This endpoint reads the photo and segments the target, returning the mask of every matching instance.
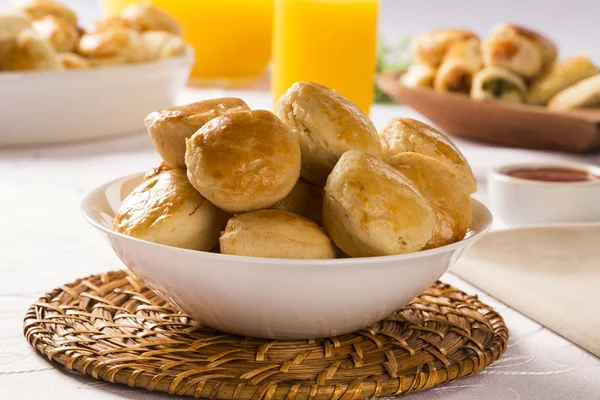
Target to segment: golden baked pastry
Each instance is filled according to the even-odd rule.
[[[183,35],[183,29],[180,23],[173,16],[153,5],[148,3],[144,3],[142,4],[133,4],[126,7],[121,13],[121,17],[132,21],[141,27],[142,30],[155,30],[171,32],[179,36]]]
[[[238,215],[230,219],[225,230],[220,239],[220,250],[222,254],[274,258],[299,259],[331,259],[336,257],[336,248],[320,227],[314,222],[308,219],[289,212],[278,210],[259,210]]]
[[[518,32],[511,30],[502,30],[503,25],[494,29],[491,35],[482,47],[484,62],[486,66],[499,66],[510,70],[524,77],[529,78],[534,76],[540,72],[544,66],[544,58],[540,46],[528,36],[523,35]]]
[[[475,74],[471,90],[471,97],[476,100],[493,100],[508,103],[512,103],[516,104],[525,102],[527,95],[527,88],[523,79],[518,75],[511,71],[501,67],[490,66],[483,69]]]
[[[574,109],[596,107],[600,107],[600,74],[597,74],[581,81],[561,91],[550,99],[548,103],[548,108],[557,111],[565,111]]]
[[[189,138],[208,121],[226,113],[247,110],[251,110],[243,100],[236,98],[216,98],[181,106],[177,106],[153,112],[146,117],[145,123],[155,147],[165,163],[173,167],[185,168],[185,156],[186,146],[185,141]]]
[[[421,64],[425,64],[436,67],[441,64],[448,49],[452,44],[458,41],[472,39],[478,40],[478,36],[474,32],[456,29],[438,29],[423,33],[414,37],[411,42],[410,49],[411,58],[414,63]]]
[[[407,177],[428,202],[435,215],[435,224],[431,238],[425,246],[425,249],[443,246],[461,240],[465,235],[472,222],[472,205],[469,197],[462,189],[462,184],[447,166],[433,158],[416,153],[407,152],[398,154],[388,159],[388,163]]]
[[[61,18],[72,26],[76,27],[78,22],[77,16],[73,10],[63,4],[49,0],[18,0],[14,1],[16,8],[23,11],[30,16],[32,20],[40,19],[48,15],[56,16]]]
[[[490,36],[495,37],[502,37],[519,36],[527,38],[533,42],[537,46],[540,51],[542,59],[542,68],[556,60],[558,53],[558,49],[552,40],[541,34],[525,27],[512,24],[503,23],[495,26],[492,30]]]
[[[160,174],[160,173],[174,169],[174,168],[163,162],[161,162],[157,167],[153,168],[146,173],[143,178],[143,182],[154,177]]]
[[[428,125],[419,121],[408,118],[392,118],[380,133],[384,150],[384,159],[386,160],[399,153],[406,152],[413,152],[432,157],[446,165],[460,180],[466,193],[469,194],[476,192],[477,189],[476,180],[466,159],[447,136]]]
[[[138,31],[142,31],[142,27],[136,22],[119,16],[112,16],[94,22],[85,28],[85,33],[90,33],[90,34],[102,32],[108,30],[115,28],[126,28],[133,29]]]
[[[417,87],[432,87],[435,77],[437,70],[436,68],[426,64],[411,64],[406,72],[401,76],[401,81],[404,86],[416,88]]]
[[[127,63],[127,59],[121,55],[115,55],[111,56],[86,57],[87,60],[90,66],[94,68],[99,67],[104,67],[117,65],[121,65]]]
[[[325,189],[323,213],[323,221],[326,232],[336,245],[345,253],[353,257],[381,256],[420,251],[431,239],[435,223],[435,216],[427,201],[404,175],[382,161],[361,151],[351,150],[342,156],[329,176]]]
[[[16,37],[23,31],[31,27],[29,18],[26,14],[19,12],[0,12],[0,71],[5,70],[10,68],[10,54],[15,45]]]
[[[208,122],[186,141],[185,163],[190,181],[200,193],[220,208],[228,212],[237,213],[271,207],[290,193],[300,175],[301,158],[298,140],[290,128],[283,124],[273,113],[263,110],[252,110],[224,114]]]
[[[115,27],[96,33],[88,34],[84,34],[81,38],[78,45],[78,52],[83,55],[91,59],[95,58],[106,59],[116,58],[121,59],[125,62],[135,62],[144,60],[146,56],[145,52],[145,48],[139,32],[130,28]]]
[[[61,53],[57,54],[57,59],[63,69],[71,70],[84,69],[89,69],[91,66],[87,59],[75,53],[69,52]]]
[[[74,50],[79,39],[79,33],[75,26],[72,25],[61,18],[53,15],[48,15],[32,22],[33,29],[42,37],[50,41],[57,52],[70,52]]]
[[[308,82],[298,82],[293,84],[279,100],[276,106],[276,112],[283,122],[294,129],[298,137],[302,151],[302,178],[324,187],[327,177],[342,154],[351,149],[358,149],[380,158],[381,148],[376,129],[371,121],[357,106],[335,91],[319,84]]]
[[[542,105],[546,104],[550,98],[562,90],[582,80],[597,74],[600,72],[587,56],[583,55],[579,55],[560,61],[554,63],[542,74],[533,81],[529,93],[529,102],[533,104]]]
[[[16,71],[25,70],[59,70],[61,67],[56,56],[56,53],[51,43],[47,40],[41,37],[30,28],[21,32],[17,37],[14,45],[8,57],[8,69]]]
[[[196,250],[209,251],[217,244],[220,233],[221,215],[219,210],[202,196],[192,187],[187,178],[184,170],[174,169],[159,174],[145,181],[124,199],[115,216],[113,227],[115,231],[134,237],[152,242],[176,247]]]
[[[444,92],[455,92],[470,93],[473,75],[482,68],[482,59],[479,39],[471,38],[473,39],[462,40],[454,42],[448,49],[434,79],[434,87],[437,91]]]
[[[322,224],[323,193],[323,189],[320,187],[305,180],[300,177],[294,187],[288,195],[271,208],[286,211],[294,213],[310,219],[318,224]]]
[[[184,53],[187,46],[181,37],[170,32],[162,31],[146,31],[142,33],[142,38],[143,44],[146,50],[146,56],[148,60],[151,60],[175,56]]]

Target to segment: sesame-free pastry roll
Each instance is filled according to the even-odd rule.
[[[33,21],[44,17],[48,15],[52,15],[61,18],[65,21],[73,26],[77,26],[78,19],[76,13],[68,7],[58,2],[50,0],[15,0],[14,3],[16,9],[26,13]]]
[[[469,31],[457,29],[438,29],[422,33],[414,37],[410,45],[410,51],[412,62],[419,64],[426,64],[435,67],[439,66],[442,62],[447,51],[451,45],[458,41],[470,39],[478,39],[476,34]]]
[[[436,74],[437,68],[431,66],[427,64],[411,64],[407,71],[401,76],[401,81],[404,86],[416,88],[419,87],[432,87]]]
[[[434,81],[434,87],[437,91],[444,92],[456,92],[469,93],[471,87],[473,76],[482,66],[482,58],[480,48],[480,44],[478,39],[470,39],[456,42],[449,48],[436,74]]]
[[[527,95],[527,88],[523,79],[518,75],[511,71],[501,67],[495,67],[493,66],[484,68],[475,74],[471,90],[471,97],[476,100],[494,100],[509,103],[525,103]]]
[[[505,23],[502,23],[495,26],[492,30],[490,36],[493,37],[502,37],[519,36],[530,39],[538,48],[541,54],[543,68],[556,60],[558,53],[557,47],[552,40],[540,33],[530,29],[518,25]]]
[[[535,79],[532,84],[529,93],[529,103],[533,104],[542,105],[546,104],[553,95],[582,80],[590,77],[600,72],[587,56],[583,55],[579,55],[562,60],[554,63],[542,74]]]
[[[582,108],[591,108],[600,107],[600,74],[597,74],[589,78],[583,80],[563,90],[550,99],[548,106],[550,110],[563,111]]]

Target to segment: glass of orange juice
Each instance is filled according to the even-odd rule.
[[[272,90],[275,102],[296,81],[313,81],[334,89],[350,99],[366,113],[368,113],[374,97],[374,78],[376,63],[377,23],[379,0],[275,0],[275,15],[273,56],[274,68],[272,80]]]
[[[185,31],[185,40],[195,48],[196,62],[191,74],[193,80],[206,84],[217,83],[223,85],[235,85],[254,80],[263,74],[271,58],[274,4],[274,0],[150,0],[153,4],[171,14],[180,21]],[[127,0],[103,0],[104,9],[114,15],[127,5],[141,1]]]

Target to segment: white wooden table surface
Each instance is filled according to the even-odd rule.
[[[80,214],[79,205],[84,195],[95,186],[117,177],[145,170],[157,164],[159,160],[145,132],[123,138],[47,147],[0,150],[0,399],[154,399],[171,397],[101,382],[58,368],[33,351],[22,335],[22,320],[28,306],[46,292],[62,284],[93,273],[124,268],[111,249],[91,227],[87,226]],[[499,361],[476,376],[450,385],[409,396],[410,400],[459,399],[535,400],[600,399],[600,360],[587,352],[448,273],[441,279],[471,293],[478,293],[484,301],[496,307],[505,319],[510,330],[510,347]],[[574,156],[489,147],[456,140],[470,161],[481,187],[476,197],[485,202],[485,173],[495,165],[510,162],[553,160],[572,160],[600,164],[600,156]],[[377,126],[381,128],[391,116],[417,116],[413,111],[399,106],[376,106],[371,114]],[[266,92],[226,92],[243,97],[252,108],[271,108],[270,97]],[[187,90],[180,99],[182,103],[226,94],[221,91]]]

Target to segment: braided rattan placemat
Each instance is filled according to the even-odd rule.
[[[85,278],[52,291],[31,306],[24,319],[24,333],[31,345],[51,360],[95,378],[173,394],[222,399],[314,399],[353,400],[358,398],[408,394],[475,374],[496,360],[506,349],[509,334],[502,318],[487,305],[449,285],[438,282],[405,307],[382,322],[356,333],[325,339],[298,341],[276,341],[235,336],[207,328],[183,314],[174,311],[135,277],[123,270]]]

